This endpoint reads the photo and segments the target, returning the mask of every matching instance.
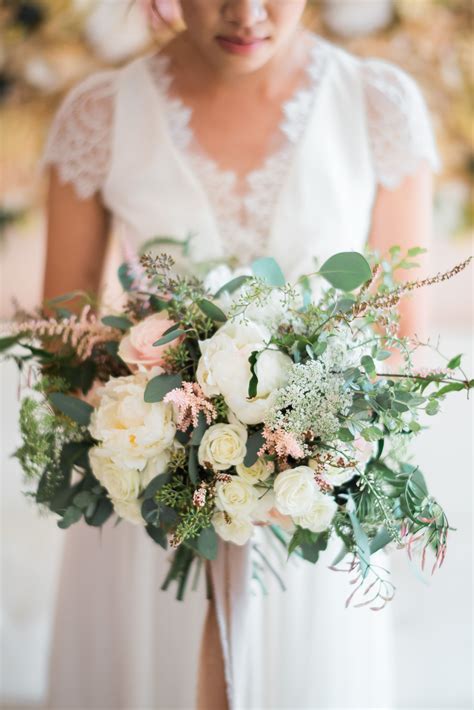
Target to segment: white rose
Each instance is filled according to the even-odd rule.
[[[136,500],[140,494],[141,487],[140,474],[138,470],[130,468],[126,466],[120,466],[111,459],[108,451],[100,447],[93,447],[89,453],[89,458],[92,470],[95,476],[106,489],[111,498],[122,501],[129,501]]]
[[[317,533],[328,529],[337,509],[337,504],[335,500],[332,496],[325,494],[318,491],[313,502],[311,509],[306,513],[294,518],[295,522],[302,527]]]
[[[246,453],[247,431],[245,427],[239,424],[229,424],[221,423],[210,426],[205,432],[200,444],[198,452],[199,463],[203,466],[207,463],[211,465],[214,470],[218,471],[222,471],[243,462],[244,457]]]
[[[285,384],[288,372],[292,365],[292,359],[275,348],[265,349],[270,339],[270,332],[264,325],[250,322],[242,324],[229,320],[213,337],[200,343],[202,356],[198,364],[197,375],[198,382],[208,396],[222,395],[229,407],[244,424],[256,424],[263,421],[275,398],[275,391]],[[248,358],[253,351],[263,351],[257,360],[256,369],[258,381],[256,398],[248,400],[248,388],[251,375]]]
[[[227,516],[224,512],[216,512],[212,519],[212,523],[218,535],[224,540],[239,545],[243,545],[249,540],[253,533],[253,525],[247,518],[234,516],[234,517]]]
[[[242,478],[252,484],[255,484],[267,480],[275,468],[272,463],[267,461],[263,458],[259,458],[252,466],[248,467],[242,463],[237,465],[236,468],[237,474]]]
[[[257,504],[257,493],[255,487],[243,479],[237,476],[231,476],[229,481],[219,481],[216,485],[216,506],[220,509],[232,515],[243,516],[249,516]]]
[[[146,523],[142,517],[141,512],[141,502],[137,500],[131,501],[116,500],[112,498],[111,500],[115,511],[119,517],[135,525],[146,525]]]
[[[315,496],[319,490],[314,479],[314,472],[309,466],[300,466],[292,469],[288,469],[277,475],[274,483],[275,499],[275,505],[278,511],[285,515],[298,516],[303,515],[311,509]]]
[[[110,379],[100,392],[100,403],[93,413],[89,429],[93,437],[102,443],[111,453],[111,458],[118,464],[142,470],[149,461],[167,449],[173,441],[176,429],[173,419],[173,405],[162,402],[148,404],[144,400],[144,391],[149,378],[144,374],[140,373],[135,375]]]

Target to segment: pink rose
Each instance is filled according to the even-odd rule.
[[[158,313],[150,316],[131,328],[121,341],[118,352],[119,356],[129,367],[133,371],[137,371],[140,364],[147,369],[164,365],[163,356],[170,345],[154,346],[153,343],[160,339],[167,330],[176,324],[167,318],[165,313]],[[174,340],[171,345],[175,345],[179,340]]]

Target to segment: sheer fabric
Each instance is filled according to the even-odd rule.
[[[72,183],[81,199],[100,191],[129,247],[139,249],[155,235],[172,235],[188,246],[191,265],[230,258],[243,265],[257,255],[274,255],[291,281],[337,251],[362,250],[370,230],[374,200],[378,185],[393,189],[424,160],[437,170],[439,163],[427,109],[417,84],[399,68],[377,59],[362,60],[315,36],[303,84],[282,108],[276,148],[261,167],[246,176],[244,189],[232,171],[222,172],[192,136],[190,108],[173,95],[167,60],[160,54],[138,59],[118,70],[94,75],[70,93],[56,116],[45,151],[44,164],[54,163],[64,181]],[[327,569],[338,550],[332,544],[316,567],[299,561],[284,565],[265,531],[256,530],[255,545],[280,567],[287,591],[282,593],[274,583],[266,597],[251,583],[247,551],[225,546],[213,572],[232,708],[263,710],[268,708],[389,708],[392,677],[390,610],[375,614],[357,609],[344,611],[348,579]],[[200,629],[204,613],[203,599],[194,597],[181,606],[157,587],[167,567],[166,554],[148,539],[142,530],[123,525],[104,531],[100,548],[91,531],[70,529],[65,552],[67,565],[61,582],[53,657],[51,696],[53,707],[104,708],[110,695],[110,678],[115,678],[113,708],[192,708]],[[77,609],[107,609],[107,624],[93,615],[93,630]],[[117,607],[107,606],[107,590],[113,589]],[[177,262],[190,260],[177,246]],[[96,580],[87,590],[78,577]],[[154,659],[159,659],[155,673],[149,671]],[[103,652],[108,644],[115,653]]]
[[[261,253],[265,246],[273,206],[278,197],[291,156],[307,125],[309,114],[316,104],[319,87],[332,51],[332,45],[318,37],[313,46],[306,70],[307,80],[281,108],[279,148],[266,158],[262,166],[246,175],[244,190],[240,189],[236,173],[228,170],[224,171],[197,143],[190,125],[192,111],[181,99],[168,95],[172,81],[168,57],[159,53],[150,56],[145,59],[157,89],[164,98],[165,119],[174,144],[183,154],[201,183],[211,201],[227,256],[232,257],[244,253],[251,258]],[[409,75],[394,65],[379,59],[357,60],[363,86],[369,139],[375,175],[378,184],[394,190],[406,176],[415,172],[421,161],[426,160],[436,172],[440,165],[427,108],[418,86]],[[101,72],[87,79],[68,95],[55,119],[44,154],[44,163],[56,164],[62,181],[73,183],[79,197],[87,199],[102,188],[111,165],[114,122],[114,106],[118,72]]]

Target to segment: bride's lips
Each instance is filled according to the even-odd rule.
[[[268,38],[242,38],[235,36],[217,36],[216,39],[217,43],[226,51],[233,54],[246,55],[252,54],[252,53],[261,48]]]

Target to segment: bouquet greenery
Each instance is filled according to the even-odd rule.
[[[474,384],[461,369],[461,355],[448,360],[443,369],[420,372],[411,360],[422,343],[399,336],[397,307],[402,296],[419,288],[448,279],[466,267],[469,260],[434,278],[397,284],[393,276],[397,268],[406,268],[419,249],[411,249],[404,258],[395,247],[389,259],[378,262],[354,252],[335,254],[316,271],[290,286],[273,258],[257,259],[248,272],[233,273],[222,265],[203,278],[174,274],[170,256],[148,254],[119,268],[119,275],[127,299],[122,312],[97,317],[88,299],[78,316],[63,307],[70,295],[49,304],[55,315],[19,319],[0,342],[1,349],[35,377],[31,392],[22,399],[20,417],[23,444],[16,454],[27,476],[35,483],[34,500],[57,514],[60,529],[81,521],[99,528],[113,515],[142,527],[161,547],[173,549],[164,589],[174,580],[182,599],[191,568],[217,556],[219,539],[242,546],[252,538],[256,524],[266,525],[288,551],[316,564],[331,535],[340,538],[342,548],[332,567],[352,572],[354,587],[348,601],[379,608],[393,596],[394,586],[372,555],[388,544],[420,551],[422,564],[431,549],[433,571],[443,563],[450,526],[440,503],[429,494],[423,472],[406,458],[407,442],[423,429],[422,416],[436,414],[444,397],[452,391],[468,391]],[[402,368],[389,366],[393,351],[401,353]]]

